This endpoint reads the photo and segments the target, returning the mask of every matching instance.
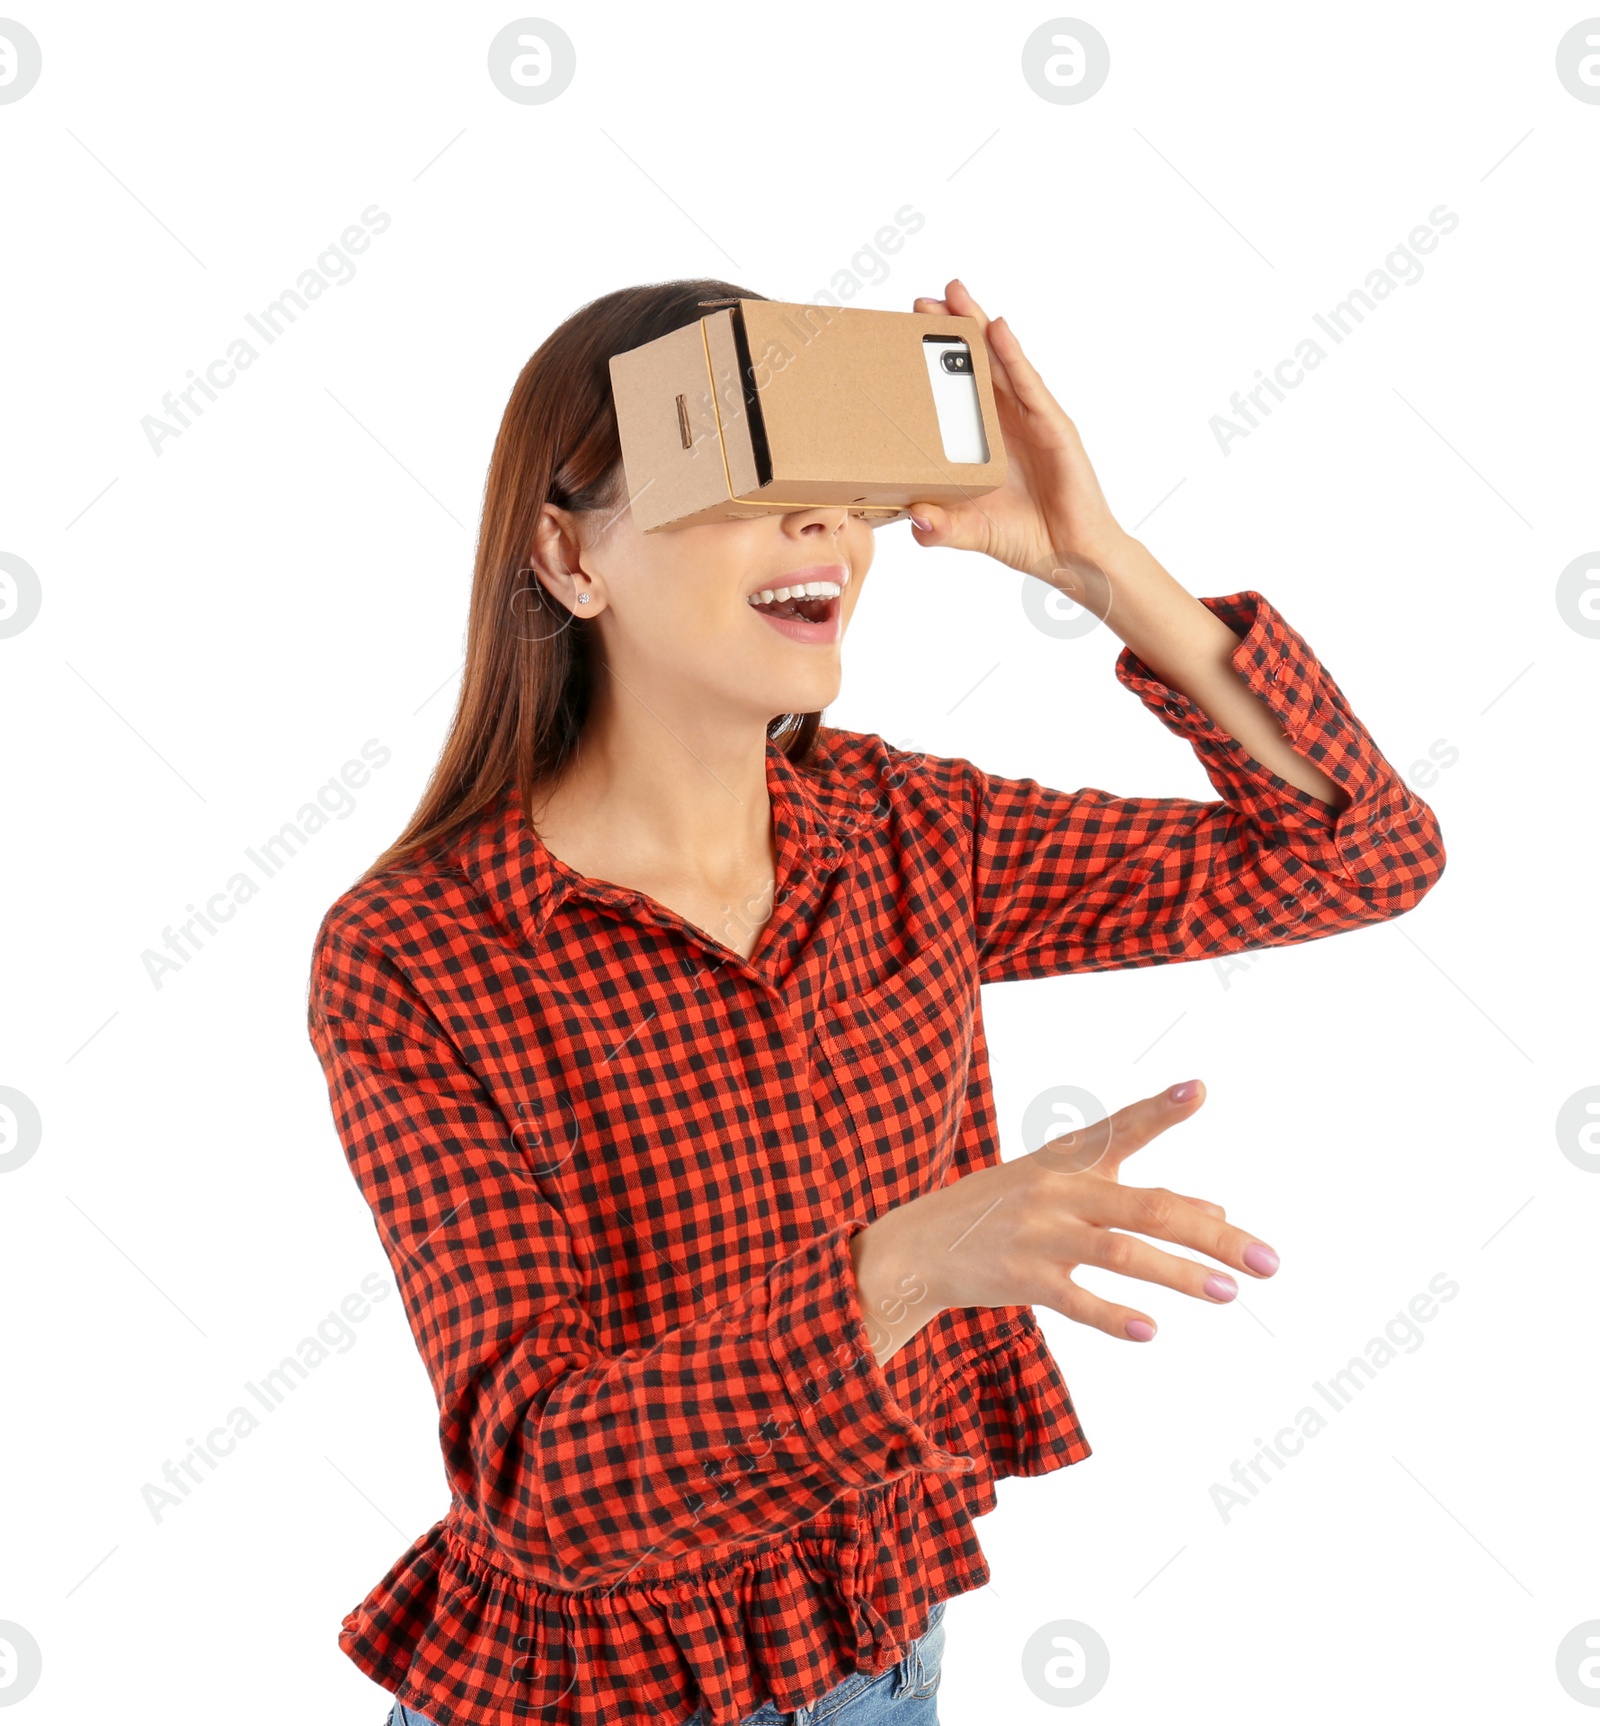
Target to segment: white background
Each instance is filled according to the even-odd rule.
[[[947,1726],[1056,1718],[1023,1679],[1024,1642],[1055,1619],[1091,1624],[1111,1648],[1110,1681],[1087,1708],[1106,1725],[1183,1718],[1562,1720],[1582,1715],[1555,1678],[1560,1640],[1599,1612],[1594,1437],[1596,1177],[1560,1152],[1557,1109],[1596,1081],[1591,890],[1597,641],[1557,609],[1557,574],[1596,545],[1595,185],[1600,115],[1557,81],[1555,44],[1586,13],[1566,7],[1092,5],[1112,58],[1105,87],[1079,105],[1041,101],[1020,75],[1021,44],[1052,12],[1023,6],[556,8],[577,49],[576,79],[547,106],[509,102],[486,75],[487,43],[518,11],[463,5],[15,6],[44,51],[38,87],[1,111],[5,349],[1,548],[38,572],[41,613],[0,647],[9,907],[0,1079],[41,1111],[39,1152],[0,1180],[6,1386],[0,1610],[42,1646],[45,1676],[16,1719],[380,1725],[388,1701],[337,1649],[339,1620],[448,1503],[430,1391],[362,1197],[349,1176],[303,1021],[310,939],[325,908],[397,834],[418,799],[455,698],[482,479],[510,383],[547,331],[586,299],[631,282],[706,274],[800,301],[854,267],[862,304],[902,309],[959,274],[1017,333],[1082,432],[1114,508],[1194,594],[1262,591],[1309,640],[1389,758],[1441,817],[1449,867],[1412,915],[1223,970],[1209,962],[992,987],[985,996],[1007,1155],[1032,1097],[1074,1083],[1114,1108],[1184,1077],[1205,1078],[1207,1107],[1129,1166],[1129,1179],[1206,1194],[1280,1250],[1282,1272],[1219,1309],[1141,1284],[1162,1333],[1141,1348],[1041,1312],[1095,1454],[1043,1480],[1006,1482],[980,1531],[994,1583],[952,1603],[941,1710]],[[1195,756],[1114,681],[1115,637],[1053,638],[1024,614],[1021,576],[968,554],[920,551],[902,524],[881,532],[830,721],[1061,787],[1211,797]],[[1207,425],[1442,203],[1460,225],[1269,419],[1223,455]],[[393,221],[330,292],[158,456],[140,426],[373,203]],[[375,737],[393,753],[355,800],[182,969],[154,987],[142,957]],[[158,1522],[141,1492],[374,1270],[391,1292],[275,1414]],[[1210,1492],[1442,1271],[1461,1292],[1253,1502],[1224,1522]],[[908,202],[927,220],[892,259],[860,250]]]

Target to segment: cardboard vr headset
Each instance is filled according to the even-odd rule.
[[[1001,486],[1007,470],[985,341],[977,321],[967,317],[746,299],[709,302],[700,320],[610,359],[610,372],[630,504],[635,523],[646,532],[830,505],[847,505],[873,521],[893,520],[918,501],[953,504]]]

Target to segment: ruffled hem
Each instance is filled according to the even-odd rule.
[[[344,1619],[338,1644],[353,1662],[398,1699],[443,1726],[588,1726],[648,1716],[663,1726],[680,1726],[699,1712],[708,1726],[735,1726],[765,1701],[786,1712],[815,1701],[854,1673],[880,1674],[905,1656],[938,1601],[985,1585],[990,1573],[970,1522],[995,1508],[997,1479],[1045,1474],[1091,1455],[1061,1374],[1032,1314],[1025,1309],[993,1347],[940,1386],[936,1413],[922,1424],[947,1450],[976,1459],[966,1475],[913,1471],[868,1492],[848,1493],[803,1529],[756,1552],[743,1547],[694,1570],[583,1593],[551,1590],[501,1567],[462,1504],[413,1543],[366,1600]]]

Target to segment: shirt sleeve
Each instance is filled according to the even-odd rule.
[[[441,1443],[453,1493],[466,1501],[514,1568],[547,1586],[574,1589],[619,1579],[642,1564],[672,1562],[714,1545],[760,1541],[799,1526],[847,1491],[870,1488],[914,1470],[967,1474],[975,1461],[943,1450],[894,1402],[858,1308],[849,1241],[870,1219],[845,1219],[753,1280],[738,1298],[699,1314],[642,1349],[606,1353],[585,1304],[581,1245],[536,1181],[520,1138],[385,947],[347,922],[325,921],[315,953],[307,1021],[347,1160],[372,1211],[439,1406]]]
[[[964,761],[943,764],[958,770],[949,790],[969,830],[981,982],[1185,961],[1261,947],[1299,943],[1394,917],[1414,907],[1443,872],[1446,860],[1437,818],[1391,767],[1307,643],[1259,592],[1201,601],[1242,637],[1230,662],[1247,687],[1272,710],[1291,748],[1348,794],[1349,804],[1338,811],[1264,767],[1190,700],[1164,683],[1127,647],[1116,659],[1116,676],[1172,731],[1189,741],[1219,795],[1219,801],[1115,796],[1092,786],[1070,792],[989,774]]]

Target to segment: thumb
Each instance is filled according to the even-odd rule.
[[[917,544],[927,547],[940,546],[955,546],[961,549],[961,540],[951,513],[937,504],[918,502],[908,506],[913,537]]]

